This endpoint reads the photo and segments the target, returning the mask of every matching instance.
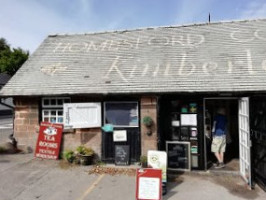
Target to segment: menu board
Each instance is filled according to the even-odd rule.
[[[146,169],[137,169],[136,178],[136,200],[162,200],[162,170],[160,169],[144,168]]]
[[[115,145],[115,164],[118,165],[129,165],[129,145]]]
[[[190,142],[186,142],[177,141],[173,142],[166,142],[167,153],[168,159],[168,169],[179,170],[184,170],[182,171],[191,170],[191,166],[190,149]]]

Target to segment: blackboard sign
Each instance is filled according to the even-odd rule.
[[[177,141],[173,142],[166,142],[168,161],[168,169],[179,170],[190,170],[191,168],[190,148],[190,142],[184,142]]]
[[[118,165],[129,165],[129,145],[115,145],[115,164]]]

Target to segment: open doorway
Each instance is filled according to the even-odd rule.
[[[205,99],[204,128],[206,147],[206,169],[214,170],[214,163],[218,162],[214,155],[211,151],[212,136],[213,122],[216,115],[219,109],[223,108],[225,112],[226,120],[227,118],[226,129],[226,147],[224,155],[224,160],[225,166],[222,170],[235,171],[239,171],[239,140],[238,117],[238,98],[225,98],[223,99]]]

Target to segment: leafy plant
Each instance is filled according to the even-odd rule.
[[[76,150],[78,154],[83,155],[89,156],[93,156],[95,152],[94,151],[92,148],[86,147],[83,145],[79,145],[81,146],[78,146]]]
[[[63,155],[64,159],[71,163],[75,160],[75,155],[74,151],[70,150],[65,150],[67,151],[64,151]]]
[[[140,163],[142,167],[147,167],[147,156],[143,155],[141,156],[140,157]]]
[[[142,121],[142,122],[145,126],[150,127],[153,123],[153,121],[151,117],[149,116],[145,116]]]

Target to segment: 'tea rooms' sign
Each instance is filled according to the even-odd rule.
[[[40,126],[40,129],[35,152],[35,157],[37,157],[49,159],[58,159],[60,148],[62,135],[63,125],[61,124],[54,124],[46,122],[42,122]]]

